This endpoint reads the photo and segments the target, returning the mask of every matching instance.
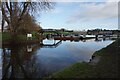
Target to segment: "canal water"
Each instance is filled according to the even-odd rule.
[[[0,48],[0,77],[3,78],[40,78],[51,75],[53,73],[61,70],[77,62],[89,62],[94,52],[103,48],[104,47],[105,47],[113,42],[113,40],[98,40],[96,41],[93,39],[81,41],[61,41],[57,40],[55,41],[51,39],[52,40],[49,40],[45,39],[44,41],[43,39],[43,43],[44,44],[23,45],[7,46],[3,46],[1,50]]]

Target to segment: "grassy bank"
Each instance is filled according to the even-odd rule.
[[[83,62],[84,63],[78,63],[74,64],[71,66],[63,70],[53,74],[53,75],[50,76],[50,78],[117,78],[118,76],[118,59],[120,56],[119,57],[118,52],[120,52],[120,49],[118,47],[119,42],[120,44],[120,40],[118,40],[114,42],[108,46],[107,47],[95,52],[93,55],[96,57],[98,56],[102,56],[101,57],[98,63],[94,65],[91,65],[91,63],[87,63]]]
[[[36,33],[38,32],[31,32],[32,36],[32,38],[28,39],[27,38],[27,34],[17,34],[16,41],[16,42],[21,44],[24,43],[26,44],[35,43],[39,42],[42,38],[43,37],[38,34]],[[4,44],[7,45],[11,44],[11,43],[13,39],[10,33],[8,32],[2,32],[4,33],[0,33],[0,41],[2,41],[3,46]]]
[[[66,32],[59,31],[55,32],[44,32],[43,35],[45,36],[51,34],[55,34],[55,33],[59,34],[68,35],[73,34],[73,32]]]
[[[2,40],[6,41],[7,40],[11,40],[12,38],[11,34],[8,32],[2,32],[4,33],[0,33],[0,35],[2,39]],[[27,40],[27,34],[18,34],[17,37],[18,40]],[[32,36],[32,39],[36,39],[39,38],[35,35],[38,33],[34,32],[31,32]]]

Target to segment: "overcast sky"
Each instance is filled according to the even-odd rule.
[[[84,30],[100,28],[105,29],[118,29],[118,1],[120,0],[54,0],[52,1],[56,2],[55,8],[53,10],[45,12],[42,12],[40,16],[36,16],[37,22],[41,22],[41,24],[42,28],[46,29],[51,28],[58,29],[62,28],[74,30]],[[0,25],[1,23],[1,13],[0,11]]]
[[[61,1],[56,2],[56,4],[55,9],[47,12],[42,12],[41,17],[36,16],[38,17],[37,18],[38,22],[42,22],[41,23],[42,28],[54,28],[58,29],[63,28],[68,29],[79,30],[83,30],[99,28],[106,29],[118,29],[118,2],[115,2],[115,0],[98,0],[94,0],[94,2],[90,2],[91,0],[85,2],[85,0],[82,0],[82,2],[73,2],[76,0],[72,1],[74,0],[68,0],[68,2],[63,2],[65,1],[61,2]],[[119,0],[116,0],[117,1]]]

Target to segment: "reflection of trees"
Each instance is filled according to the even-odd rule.
[[[41,70],[41,68],[36,61],[36,57],[34,53],[35,53],[36,49],[40,48],[40,46],[36,45],[36,46],[34,45],[33,47],[33,51],[31,52],[27,52],[27,48],[26,46],[22,47],[24,46],[19,46],[18,48],[18,44],[17,46],[13,46],[9,49],[10,48],[3,48],[3,53],[2,57],[3,61],[1,62],[3,62],[2,75],[3,79],[7,78],[11,79],[12,78],[33,78],[40,77],[40,71],[44,72],[45,71]]]

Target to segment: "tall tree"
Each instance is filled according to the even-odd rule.
[[[6,2],[2,2],[2,7],[1,5],[2,12],[2,16],[3,14],[4,19],[7,23],[9,28],[12,35],[12,36],[16,37],[14,36],[17,36],[17,32],[20,26],[21,21],[23,20],[25,15],[27,14],[25,13],[29,13],[34,16],[34,14],[41,12],[43,10],[47,10],[52,9],[54,4],[53,2],[49,2],[48,0],[41,0],[38,2],[32,2],[32,0],[26,0],[26,2],[11,2],[11,0],[6,0]]]
[[[1,30],[3,33],[5,21],[3,15],[2,18],[2,23]]]
[[[29,13],[27,13],[24,17],[20,24],[21,24],[18,30],[19,33],[25,33],[23,34],[29,33],[33,31],[40,31],[41,29],[41,27],[40,26],[36,24],[36,21],[34,17],[32,15],[31,17]]]

